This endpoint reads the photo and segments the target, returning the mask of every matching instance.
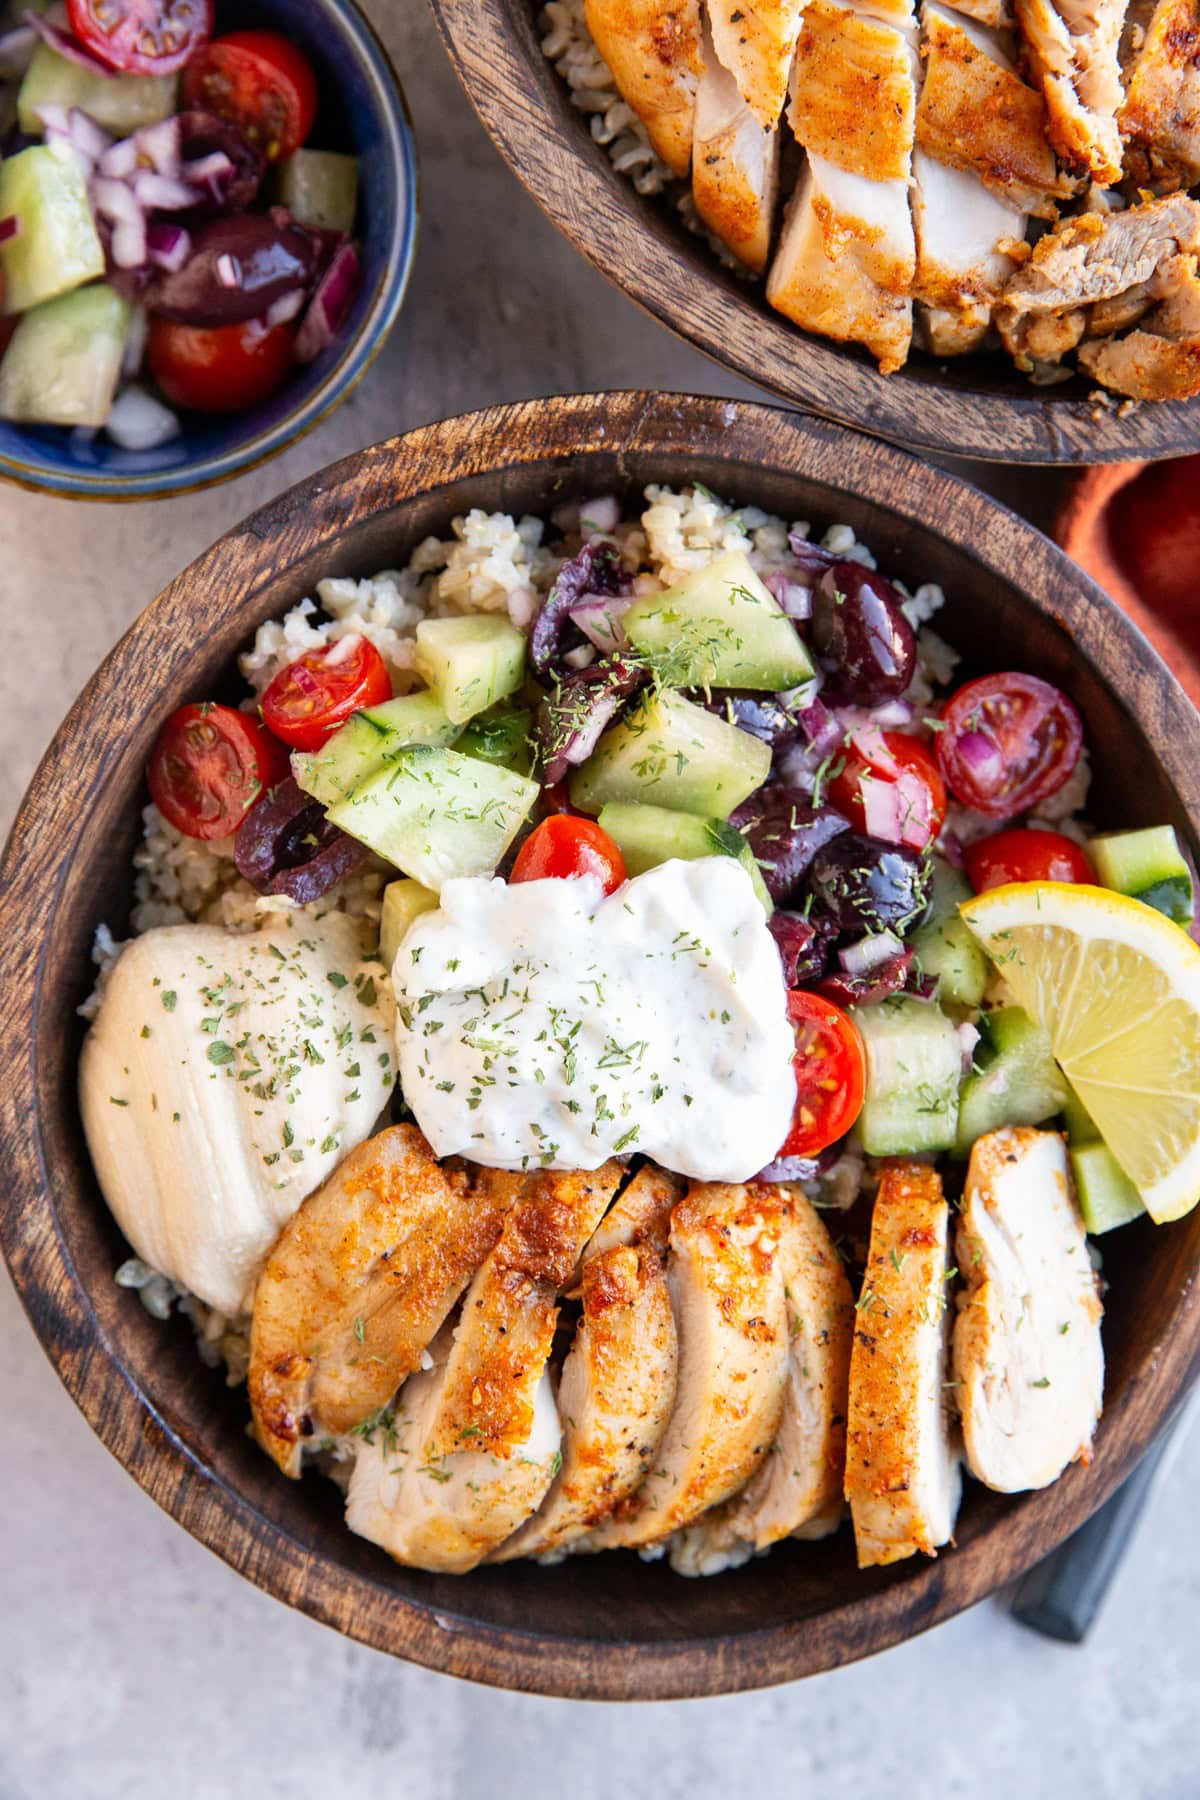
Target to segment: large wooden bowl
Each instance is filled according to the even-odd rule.
[[[916,351],[905,369],[885,379],[867,352],[801,331],[768,307],[762,283],[749,284],[726,269],[665,199],[643,199],[591,137],[586,119],[572,103],[569,89],[542,53],[536,19],[543,0],[429,0],[459,78],[487,131],[526,189],[576,248],[645,310],[726,367],[789,402],[914,449],[969,458],[1048,464],[1092,463],[1173,456],[1200,447],[1200,402],[1140,406],[1123,417],[1088,402],[1096,383],[1082,377],[1052,389],[1036,389],[1000,354],[941,361]]]
[[[972,488],[891,448],[763,406],[640,393],[529,402],[451,420],[361,452],[300,485],[229,533],[169,586],[114,650],[71,711],[32,783],[0,870],[0,1015],[6,1074],[0,1089],[0,1239],[33,1324],[68,1389],[101,1439],[159,1504],[234,1567],[279,1598],[370,1644],[443,1671],[543,1693],[624,1699],[701,1695],[781,1682],[875,1652],[950,1616],[1025,1570],[1077,1527],[1129,1471],[1181,1399],[1200,1362],[1200,1214],[1163,1230],[1139,1222],[1106,1242],[1108,1395],[1093,1462],[1042,1493],[1011,1500],[971,1485],[954,1551],[859,1574],[848,1531],[821,1545],[792,1544],[719,1579],[690,1582],[629,1555],[581,1558],[548,1570],[518,1563],[456,1579],[405,1571],[345,1528],[331,1483],[285,1481],[245,1436],[246,1400],[200,1363],[186,1322],[157,1323],[111,1277],[126,1250],[98,1192],[81,1133],[74,1083],[82,1026],[74,1011],[92,984],[88,950],[97,921],[123,933],[147,753],[160,720],[184,700],[235,692],[233,656],[257,626],[311,593],[322,574],[361,575],[402,564],[419,540],[471,506],[541,514],[565,498],[698,478],[715,490],[821,526],[847,520],[908,581],[940,580],[950,596],[942,629],[965,653],[965,670],[1011,665],[1035,670],[1067,688],[1084,714],[1096,764],[1095,817],[1124,825],[1171,819],[1194,844],[1200,817],[1200,721],[1150,647],[1077,568],[1035,530]]]

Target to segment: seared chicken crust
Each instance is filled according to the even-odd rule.
[[[626,101],[644,124],[656,153],[676,175],[685,177],[690,167],[696,94],[703,71],[701,48],[701,12],[699,0],[584,0],[587,27]]]

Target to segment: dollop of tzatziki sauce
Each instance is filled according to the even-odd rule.
[[[596,1168],[609,1157],[645,1153],[666,1169],[701,1180],[745,1181],[771,1162],[788,1131],[795,1101],[793,1045],[780,958],[746,871],[726,857],[670,861],[627,882],[606,899],[596,877],[508,884],[499,879],[465,878],[445,883],[438,908],[416,919],[397,951],[393,969],[399,1073],[405,1100],[438,1157],[460,1154],[486,1166],[512,1170]]]

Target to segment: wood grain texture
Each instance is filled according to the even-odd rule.
[[[1114,407],[1097,412],[1088,401],[1096,385],[1080,376],[1057,388],[1036,389],[1000,354],[941,361],[917,351],[902,371],[883,378],[865,350],[803,333],[771,310],[761,284],[751,286],[724,268],[665,198],[641,198],[593,139],[565,84],[541,52],[536,21],[539,0],[429,0],[439,29],[463,86],[492,139],[526,189],[577,249],[647,312],[725,366],[787,401],[915,450],[1015,463],[1078,464],[1175,456],[1200,446],[1200,402],[1144,405],[1119,418]]]
[[[153,1498],[210,1548],[267,1591],[363,1641],[438,1670],[534,1692],[617,1699],[711,1694],[785,1681],[875,1652],[948,1617],[1018,1574],[1068,1535],[1115,1488],[1174,1410],[1200,1366],[1200,1214],[1162,1231],[1140,1222],[1106,1244],[1108,1396],[1092,1469],[1073,1468],[1053,1489],[1014,1501],[973,1488],[963,1512],[957,1549],[933,1563],[857,1574],[848,1532],[822,1545],[790,1544],[730,1575],[693,1583],[627,1555],[580,1559],[550,1570],[513,1563],[459,1580],[403,1570],[343,1527],[337,1492],[323,1480],[286,1483],[245,1435],[246,1400],[198,1361],[186,1321],[157,1324],[111,1276],[126,1251],[98,1193],[83,1144],[73,1088],[82,1028],[74,1010],[92,984],[88,950],[97,921],[123,932],[146,756],[161,718],[184,699],[237,694],[233,656],[257,625],[312,592],[321,574],[361,575],[402,564],[416,543],[470,506],[543,514],[564,499],[615,490],[631,501],[646,482],[700,479],[716,490],[820,526],[847,520],[901,577],[946,585],[945,635],[964,651],[966,673],[1006,663],[1032,668],[1065,686],[1084,713],[1097,767],[1093,815],[1104,824],[1173,820],[1195,845],[1200,818],[1200,721],[1156,655],[1110,602],[1038,532],[965,484],[886,446],[761,405],[636,393],[529,402],[446,421],[354,455],[285,494],[222,539],[166,589],[113,651],[72,709],[34,779],[0,867],[0,1016],[8,1057],[0,1097],[0,1239],[31,1321],[68,1389],[102,1440]]]

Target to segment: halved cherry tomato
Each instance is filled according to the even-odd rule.
[[[383,703],[392,697],[392,683],[382,656],[367,638],[355,634],[308,652],[280,670],[270,682],[262,697],[262,717],[269,730],[286,744],[302,751],[316,751],[356,711]]]
[[[1012,882],[1050,881],[1095,884],[1096,874],[1089,858],[1081,847],[1063,834],[1046,830],[1016,828],[972,843],[964,848],[963,857],[966,873],[977,893]]]
[[[856,1027],[844,1011],[818,994],[794,990],[788,994],[788,1014],[795,1028],[796,1046],[794,1061],[797,1097],[791,1129],[778,1153],[779,1158],[814,1156],[846,1134],[855,1123],[863,1104],[866,1070],[865,1053]]]
[[[293,366],[294,326],[286,324],[267,329],[258,319],[213,327],[190,326],[155,316],[150,321],[147,349],[148,368],[167,399],[176,407],[204,413],[224,413],[245,410],[270,398],[288,378]]]
[[[945,787],[933,756],[918,738],[895,731],[878,732],[878,748],[873,750],[870,736],[846,749],[843,766],[828,784],[829,803],[863,833],[921,851],[939,834],[947,811]]]
[[[947,786],[958,801],[993,818],[1021,814],[1062,787],[1075,767],[1083,741],[1082,723],[1072,703],[1055,686],[1029,674],[1011,672],[986,675],[961,687],[942,708],[943,728],[937,738],[937,761]]]
[[[236,125],[269,161],[283,161],[305,142],[316,118],[319,96],[316,75],[303,53],[280,33],[258,29],[229,32],[211,43],[188,65],[183,81],[184,106],[214,113]]]
[[[165,76],[181,68],[211,36],[213,24],[213,0],[66,0],[69,28],[82,45],[112,70],[125,73]]]
[[[622,853],[611,837],[592,820],[557,813],[545,819],[530,833],[517,855],[510,878],[513,883],[552,878],[574,878],[586,875],[600,875],[606,895],[614,892],[627,878]]]
[[[250,715],[218,703],[184,705],[166,720],[154,744],[146,773],[152,800],[167,821],[186,836],[209,841],[235,832],[262,793],[285,778],[288,772],[287,751]]]

